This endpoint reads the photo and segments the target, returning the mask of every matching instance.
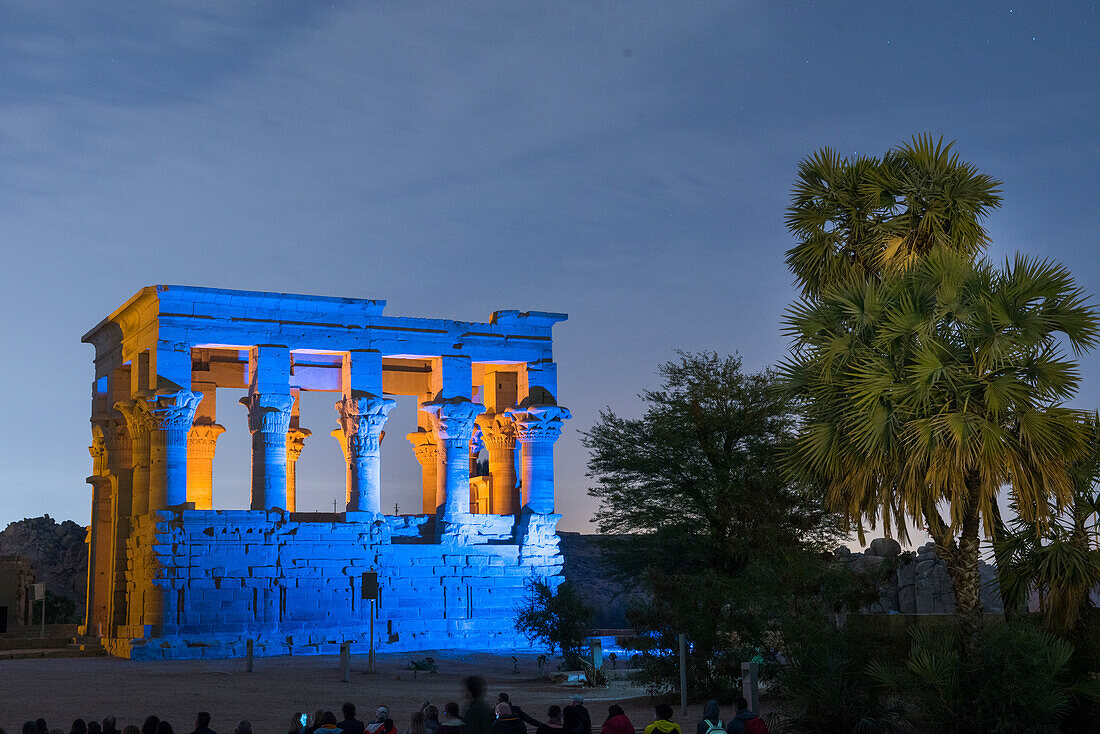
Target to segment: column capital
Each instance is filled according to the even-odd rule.
[[[288,393],[265,393],[253,392],[238,401],[247,408],[249,429],[251,433],[272,434],[284,437],[289,427],[294,397]]]
[[[475,418],[485,409],[482,404],[473,402],[466,397],[452,397],[450,398],[438,398],[421,404],[420,409],[432,416],[435,432],[439,441],[458,441],[469,442],[472,437]]]
[[[188,433],[188,450],[192,456],[213,459],[217,439],[226,429],[221,425],[210,422],[194,423]]]
[[[380,444],[380,435],[389,413],[396,405],[396,400],[379,397],[369,393],[352,390],[352,394],[336,402],[335,407],[339,416],[340,429],[343,434],[342,443],[346,444],[348,450],[356,454],[367,452],[378,452]]]
[[[475,421],[481,432],[482,440],[487,448],[491,449],[498,448],[514,448],[516,439],[516,432],[513,417],[504,412],[488,412],[478,416]]]
[[[202,398],[202,393],[184,390],[170,392],[166,391],[158,391],[146,399],[147,406],[146,410],[151,430],[188,430],[191,426],[198,405]]]
[[[114,406],[123,416],[126,424],[127,431],[131,440],[136,441],[147,438],[152,425],[148,412],[148,402],[146,398],[134,398],[116,402]]]
[[[434,431],[429,431],[419,430],[407,434],[406,438],[413,446],[416,457],[419,463],[424,466],[430,462],[434,463],[436,459],[437,441]]]
[[[295,461],[299,458],[304,447],[304,442],[306,438],[312,435],[310,430],[297,427],[289,429],[286,436],[287,456],[288,461]]]
[[[546,442],[555,442],[560,435],[565,420],[572,418],[571,413],[567,408],[555,405],[531,405],[509,409],[504,412],[514,420],[516,439],[521,443]]]

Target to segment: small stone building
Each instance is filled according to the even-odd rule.
[[[552,326],[567,317],[556,313],[497,311],[485,324],[383,315],[385,301],[291,295],[163,285],[144,288],[82,338],[96,348],[92,395],[92,509],[86,629],[100,633],[112,654],[137,658],[177,658],[240,655],[251,638],[259,655],[332,652],[343,640],[365,650],[373,628],[378,649],[466,648],[499,649],[524,645],[511,620],[529,578],[561,581],[554,501],[553,446],[570,411],[557,405],[556,365],[552,355]],[[301,391],[333,392],[346,473],[344,513],[297,513],[295,493],[295,460],[309,448],[310,430],[299,425],[297,403]],[[228,511],[213,511],[212,464],[218,437],[230,421],[251,431],[251,507]],[[384,515],[379,467],[386,451],[413,451],[422,467],[422,508],[414,515]],[[380,440],[395,395],[416,395],[420,427],[403,442]],[[248,389],[241,407],[219,405],[218,388]],[[488,454],[488,476],[470,477],[482,450]]]

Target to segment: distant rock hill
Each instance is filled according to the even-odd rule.
[[[627,629],[626,610],[632,595],[619,583],[613,579],[609,566],[603,556],[600,544],[601,535],[559,531],[560,548],[564,558],[563,574],[577,589],[584,600],[595,612],[593,626],[599,629]]]
[[[28,558],[33,566],[37,581],[45,583],[48,590],[55,595],[66,597],[74,602],[78,613],[82,612],[85,598],[88,560],[85,541],[86,531],[81,525],[69,520],[58,523],[48,515],[10,523],[0,534],[0,555],[16,554]]]

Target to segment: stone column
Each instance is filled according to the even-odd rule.
[[[131,498],[130,517],[136,517],[147,513],[149,508],[150,422],[147,410],[149,404],[143,399],[131,399],[117,402],[115,406],[124,416],[131,446]]]
[[[395,400],[376,396],[369,393],[353,390],[349,396],[342,399],[335,404],[345,447],[347,511],[381,513],[380,448],[380,436],[389,412],[397,405]]]
[[[188,433],[192,427],[195,411],[203,395],[186,389],[172,392],[156,392],[148,401],[147,410],[150,426],[149,510],[154,511],[182,505],[187,501],[187,465]]]
[[[491,513],[496,514],[513,514],[520,511],[519,494],[517,490],[515,461],[516,439],[515,427],[512,419],[507,413],[484,413],[477,418],[477,424],[481,428],[483,440],[489,454],[489,472],[492,479],[492,488]]]
[[[127,618],[126,584],[127,580],[126,543],[131,527],[133,488],[132,445],[125,420],[117,418],[110,418],[102,422],[104,439],[107,452],[107,468],[114,481],[114,490],[112,498],[111,517],[112,522],[108,560],[108,609],[105,633],[113,637],[115,627],[126,624]]]
[[[93,462],[93,473],[86,480],[92,487],[91,514],[87,540],[88,548],[88,562],[85,634],[96,637],[107,621],[110,592],[109,579],[112,522],[111,518],[113,481],[108,472],[106,448],[103,429],[100,425],[93,424],[93,441],[89,449]]]
[[[444,497],[444,509],[443,516],[445,521],[456,522],[470,514],[470,504],[469,443],[472,436],[475,418],[482,412],[483,406],[464,397],[436,398],[419,407],[431,416],[439,445],[437,451],[437,484]]]
[[[287,499],[287,456],[286,435],[289,427],[293,397],[288,393],[266,393],[254,392],[239,401],[248,411],[248,423],[252,438],[252,510],[264,510],[276,508],[286,509]]]
[[[196,422],[188,433],[188,477],[187,491],[188,501],[194,503],[197,510],[212,510],[213,461],[217,439],[225,430],[224,426],[211,422]]]
[[[422,514],[435,514],[443,503],[443,497],[439,495],[439,488],[437,484],[438,461],[437,454],[437,444],[434,432],[421,429],[406,436],[413,446],[415,455],[422,468]]]
[[[297,427],[291,427],[286,434],[287,472],[287,512],[296,512],[296,463],[304,447],[304,440],[311,435],[311,431]]]
[[[477,466],[479,454],[484,445],[481,429],[475,421],[471,438],[469,445],[469,460],[470,464],[469,469],[471,479],[479,476]]]
[[[560,435],[564,420],[571,418],[570,410],[554,405],[530,405],[505,411],[514,419],[516,439],[522,445],[521,474],[524,508],[535,514],[552,514],[554,510],[554,479],[553,446]]]

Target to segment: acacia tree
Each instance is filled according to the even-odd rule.
[[[879,521],[905,538],[909,521],[926,527],[947,566],[955,594],[965,652],[972,659],[980,636],[981,612],[978,560],[981,533],[991,534],[999,490],[1007,485],[1026,519],[1043,522],[1049,501],[1062,508],[1073,496],[1068,466],[1086,450],[1081,414],[1063,405],[1076,392],[1079,376],[1076,363],[1058,349],[1062,338],[1077,353],[1095,346],[1098,320],[1066,270],[1056,264],[1019,257],[999,269],[975,257],[988,240],[980,221],[997,202],[996,183],[959,159],[948,147],[921,137],[877,160],[844,161],[826,152],[804,161],[787,224],[800,241],[787,255],[805,295],[789,311],[786,321],[793,351],[781,367],[788,393],[805,401],[805,416],[787,463],[792,474],[823,488],[828,507],[843,513],[860,530]]]
[[[588,475],[597,482],[588,492],[601,502],[595,518],[601,532],[612,536],[607,549],[619,575],[644,597],[628,614],[634,627],[654,646],[642,659],[650,681],[659,688],[678,679],[673,651],[677,633],[686,633],[690,641],[689,672],[694,693],[731,696],[746,654],[770,654],[768,632],[774,632],[776,618],[798,604],[814,604],[831,581],[818,554],[838,538],[837,524],[818,498],[782,474],[778,448],[791,438],[796,415],[791,403],[778,394],[772,372],[745,373],[739,357],[680,353],[680,360],[662,365],[663,387],[640,394],[646,406],[641,419],[624,418],[607,409],[583,439],[590,452]]]

